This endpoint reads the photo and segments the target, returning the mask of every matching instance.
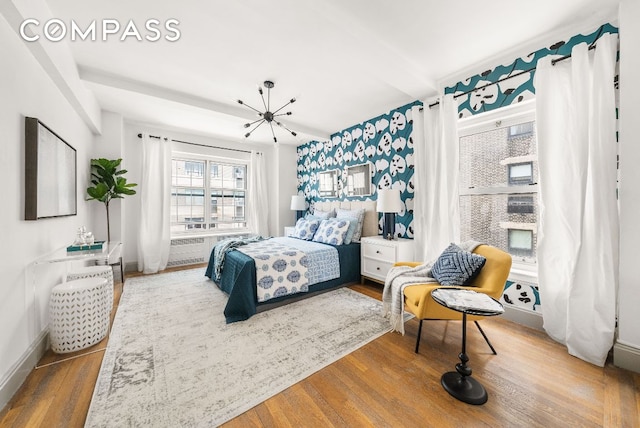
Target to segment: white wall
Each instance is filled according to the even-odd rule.
[[[100,107],[94,95],[79,78],[78,70],[69,47],[65,42],[54,43],[41,40],[33,42],[25,43],[25,46],[36,59],[67,101],[82,119],[92,132],[99,135],[101,127]],[[5,0],[0,3],[0,13],[18,35],[21,23],[27,18],[34,18],[43,23],[54,17],[48,7],[46,0]]]
[[[142,163],[141,141],[137,135],[144,132],[158,136],[163,136],[173,139],[211,146],[215,146],[245,150],[255,150],[263,152],[265,156],[265,162],[269,171],[267,185],[271,209],[268,214],[269,234],[274,235],[282,235],[284,224],[292,224],[293,218],[288,218],[291,214],[289,207],[290,198],[296,187],[296,164],[295,157],[296,149],[292,146],[284,146],[280,149],[272,144],[258,144],[247,141],[239,142],[226,141],[210,137],[190,134],[186,131],[167,130],[148,125],[127,122],[124,126],[124,145],[123,156],[125,167],[129,172],[127,175],[128,181],[140,184]],[[124,260],[128,270],[137,263],[137,237],[140,207],[140,199],[137,195],[124,200],[123,226]],[[234,152],[224,151],[218,151],[215,155],[228,156]],[[190,150],[203,150],[191,145]],[[180,144],[173,144],[174,148],[179,148]],[[136,188],[139,192],[143,189]]]
[[[7,381],[27,374],[32,367],[25,367],[21,365],[43,336],[42,331],[46,327],[47,303],[50,290],[61,278],[61,268],[38,269],[37,283],[27,283],[26,269],[33,260],[74,241],[77,227],[84,224],[91,230],[94,226],[89,211],[88,203],[84,201],[84,187],[88,183],[90,151],[94,137],[90,130],[6,21],[0,17],[0,56],[3,60],[0,69],[0,129],[2,133],[2,148],[0,152],[0,181],[3,186],[3,207],[0,211],[1,242],[0,251],[0,358],[0,407],[4,406]],[[77,150],[78,181],[78,214],[74,216],[34,221],[24,221],[24,116],[36,117],[57,133]]]
[[[614,360],[617,365],[640,372],[640,306],[640,277],[638,269],[638,260],[640,237],[640,138],[640,109],[638,103],[640,99],[640,54],[637,43],[640,39],[640,3],[636,0],[622,0],[620,11],[620,73],[619,77],[620,91],[619,129],[620,159],[620,182],[619,193],[620,215],[620,259],[619,308],[619,336],[614,352]]]

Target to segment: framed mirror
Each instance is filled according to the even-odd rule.
[[[334,198],[338,196],[338,178],[339,170],[329,170],[327,171],[318,172],[319,193],[319,197],[324,198]]]
[[[347,169],[347,196],[371,196],[371,181],[370,166],[369,162],[364,164],[349,166]]]

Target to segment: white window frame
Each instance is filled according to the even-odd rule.
[[[535,109],[535,98],[523,102],[458,120],[458,141],[462,138],[467,136],[497,128],[502,128],[536,120]],[[505,194],[525,194],[538,192],[538,183],[516,188],[510,186],[486,188],[459,189],[459,196]],[[537,263],[524,262],[514,258],[512,264],[509,279],[514,281],[537,282]],[[507,159],[502,163],[509,164],[521,163],[533,160],[530,156]],[[512,225],[511,228],[520,228],[516,225]]]
[[[249,196],[248,180],[251,173],[249,166],[250,162],[247,160],[221,156],[209,155],[179,151],[173,151],[171,159],[185,161],[205,161],[205,175],[204,199],[205,219],[211,218],[211,202],[210,198],[212,186],[210,184],[209,170],[207,167],[212,163],[230,165],[243,165],[245,168],[245,186],[244,190],[245,194],[245,225],[248,221],[247,203]],[[248,227],[241,228],[219,229],[211,229],[207,227],[206,229],[192,229],[192,231],[187,230],[179,232],[171,232],[171,238],[178,237],[194,237],[224,235],[246,234],[250,231]],[[204,222],[208,225],[211,222]]]

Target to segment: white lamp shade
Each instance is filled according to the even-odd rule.
[[[379,190],[377,200],[377,212],[388,213],[399,213],[402,209],[402,203],[400,195],[400,191],[397,189],[387,189],[385,190]]]
[[[290,208],[292,210],[298,211],[302,211],[306,210],[306,206],[305,197],[302,195],[293,195],[291,199],[291,203]]]

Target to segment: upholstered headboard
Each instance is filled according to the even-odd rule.
[[[338,208],[348,210],[365,209],[365,215],[363,223],[362,236],[365,237],[378,235],[378,215],[376,211],[376,201],[328,201],[324,202],[315,202],[315,209],[323,211],[329,211]]]

